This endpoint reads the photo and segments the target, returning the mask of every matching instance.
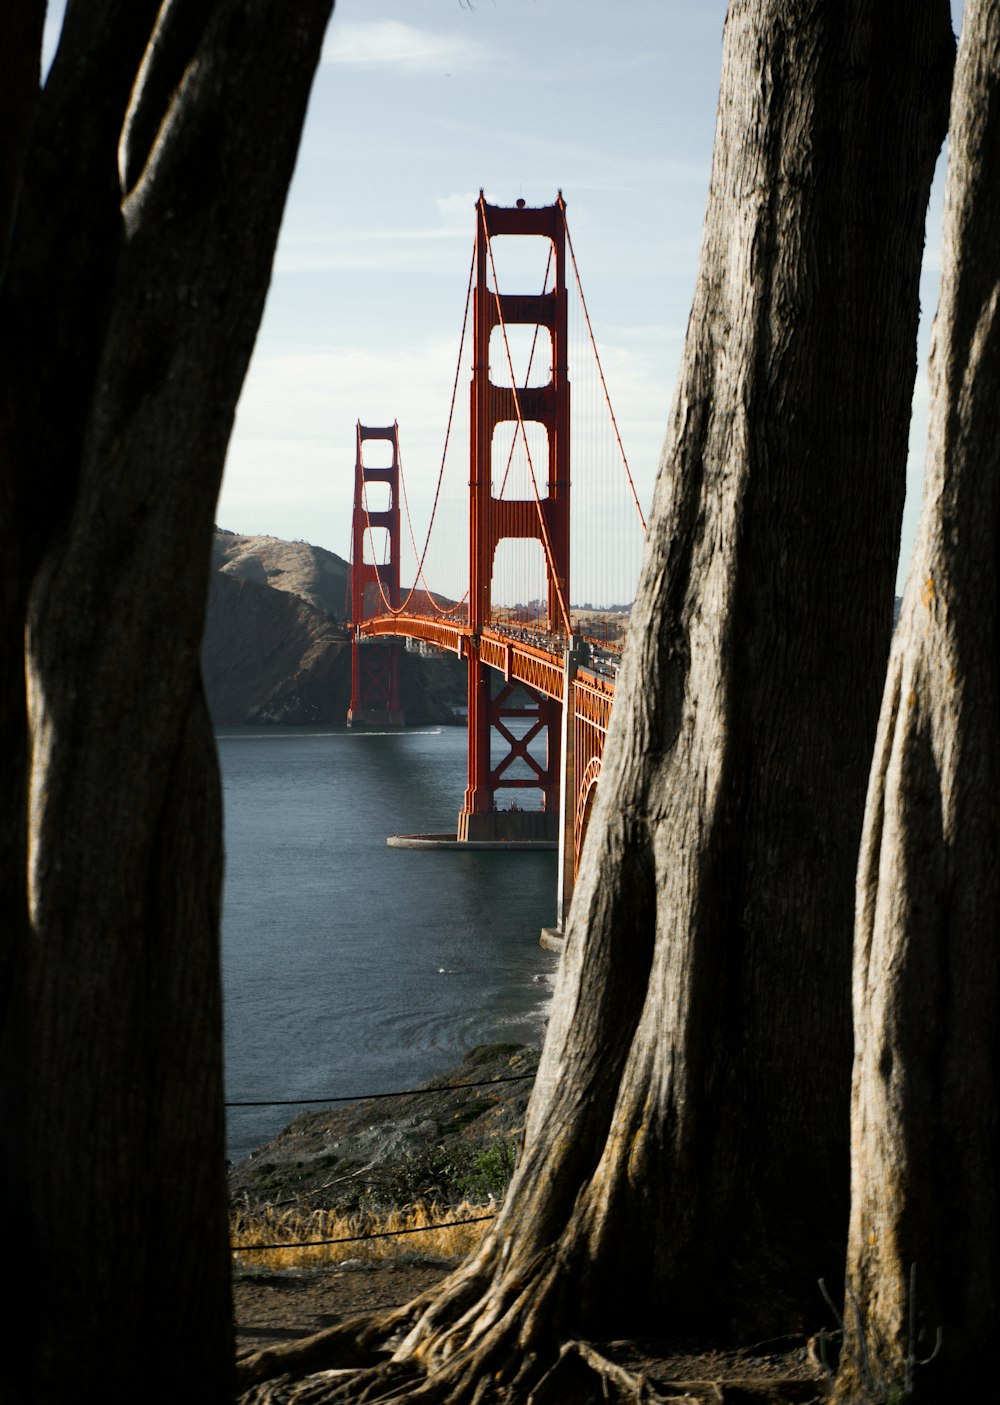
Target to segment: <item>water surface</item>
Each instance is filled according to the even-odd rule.
[[[383,732],[329,728],[220,728],[218,740],[224,787],[227,864],[223,928],[227,1099],[323,1097],[399,1089],[446,1070],[473,1044],[496,1040],[537,1041],[541,1034],[556,959],[538,945],[540,928],[555,918],[555,854],[393,850],[384,843],[388,833],[453,831],[465,783],[466,732],[461,727]],[[238,1160],[289,1122],[295,1108],[231,1109],[228,1156]]]

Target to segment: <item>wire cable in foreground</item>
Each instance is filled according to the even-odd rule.
[[[347,1243],[447,1229],[494,1220],[497,1213],[487,1215],[433,1225],[418,1226],[407,1229],[376,1232],[368,1234],[316,1240],[267,1244],[231,1245],[231,1251],[235,1253],[314,1247]]]
[[[518,1081],[532,1079],[537,1075],[533,1072],[522,1075],[505,1076],[483,1081],[450,1084],[434,1087],[402,1090],[395,1092],[386,1092],[313,1098],[256,1100],[250,1101],[228,1101],[223,1105],[228,1108],[247,1108],[252,1107],[326,1105],[337,1103],[426,1095],[464,1089],[486,1087]]]

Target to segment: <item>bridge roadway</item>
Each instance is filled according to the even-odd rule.
[[[462,621],[401,613],[370,618],[357,627],[357,635],[362,638],[407,637],[427,642],[466,658],[477,648],[482,662],[501,673],[506,681],[517,681],[554,700],[564,704],[568,676],[572,677],[574,688],[574,714],[584,717],[601,736],[606,734],[615,688],[616,659],[610,652],[588,643],[580,650],[578,641],[573,641],[589,665],[579,661],[569,675],[566,662],[567,638],[552,634],[552,648],[544,648],[521,637],[519,632],[495,627],[481,630],[478,636],[468,624]]]

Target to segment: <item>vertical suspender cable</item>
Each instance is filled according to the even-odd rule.
[[[628,464],[601,364],[591,324],[566,217],[565,205],[560,194],[559,201],[568,247],[587,328],[601,383],[633,499],[644,533],[646,532],[646,521],[640,505]]]

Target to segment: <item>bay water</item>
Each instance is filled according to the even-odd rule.
[[[227,1101],[328,1098],[405,1089],[452,1068],[465,1050],[486,1041],[539,1042],[542,1034],[557,959],[539,946],[540,929],[555,919],[556,854],[406,850],[386,847],[390,833],[453,833],[465,786],[466,731],[456,726],[389,731],[288,727],[227,727],[217,731],[225,803],[226,877],[222,928]],[[298,1111],[294,1106],[229,1109],[227,1155],[235,1162],[281,1130]]]

